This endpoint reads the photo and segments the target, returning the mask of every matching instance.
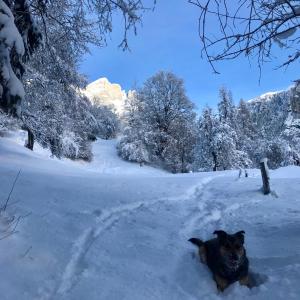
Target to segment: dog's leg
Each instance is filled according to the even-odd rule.
[[[199,248],[199,253],[200,259],[203,264],[207,264],[207,254],[205,246],[204,245],[200,247]]]
[[[215,282],[216,280],[217,287],[219,291],[223,292],[229,285],[228,281],[222,277],[218,276],[220,275],[215,274],[214,277]]]
[[[240,285],[247,286],[249,288],[251,287],[251,283],[250,280],[249,275],[247,275],[245,276],[240,279],[239,280]]]

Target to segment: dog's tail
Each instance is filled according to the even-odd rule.
[[[204,244],[205,243],[201,240],[197,238],[192,238],[188,240],[190,242],[195,245],[199,247],[202,247]]]

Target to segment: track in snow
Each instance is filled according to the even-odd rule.
[[[183,195],[172,197],[168,197],[146,202],[140,201],[133,203],[123,205],[102,211],[97,211],[96,214],[98,215],[95,219],[95,224],[84,231],[74,243],[71,253],[71,258],[65,268],[61,280],[60,284],[55,293],[61,296],[70,291],[80,279],[81,274],[85,270],[80,266],[84,265],[80,262],[82,262],[89,249],[93,243],[99,236],[102,232],[108,229],[121,218],[127,216],[131,213],[143,208],[149,207],[159,203],[172,202],[170,203],[192,200],[196,198],[199,199],[199,195],[205,187],[207,185],[215,178],[212,177],[207,177],[194,187],[189,190]]]

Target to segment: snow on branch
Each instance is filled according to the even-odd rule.
[[[24,98],[24,92],[23,85],[17,77],[13,70],[11,63],[11,59],[10,55],[13,48],[16,51],[16,55],[20,56],[24,55],[25,50],[23,40],[16,26],[14,21],[14,17],[10,9],[4,2],[5,1],[0,0],[0,74],[0,100],[5,92],[10,96]]]
[[[20,116],[21,110],[21,102],[25,95],[25,94],[22,82],[22,77],[25,71],[24,63],[35,48],[37,48],[41,40],[41,36],[31,16],[30,8],[26,0],[12,1],[6,1],[0,0],[0,106],[8,113]]]

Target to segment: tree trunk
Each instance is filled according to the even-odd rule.
[[[213,171],[217,171],[217,156],[215,152],[212,152],[213,159],[214,165],[213,167]]]
[[[270,193],[271,192],[270,188],[270,184],[269,180],[270,180],[269,176],[269,172],[267,164],[267,159],[265,158],[260,161],[260,166],[262,178],[263,184],[263,193],[266,195]]]
[[[242,168],[239,168],[239,176],[237,177],[241,178],[242,174],[242,170],[243,172]]]
[[[185,159],[184,161],[185,155],[184,151],[182,151],[181,156],[181,173],[185,173],[186,172],[185,163]]]
[[[34,144],[34,136],[30,129],[27,129],[28,135],[28,139],[26,145],[27,148],[31,150],[33,150]]]

